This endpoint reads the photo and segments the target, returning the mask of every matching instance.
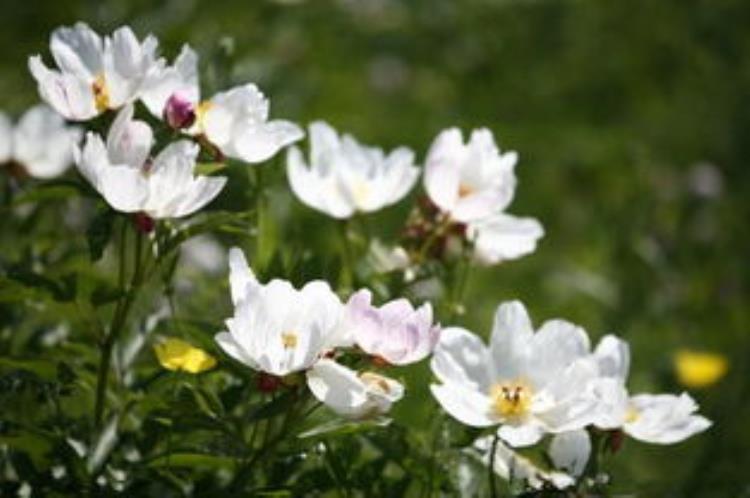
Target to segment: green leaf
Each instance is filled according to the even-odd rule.
[[[166,455],[155,458],[147,464],[151,467],[184,467],[210,469],[221,469],[233,466],[236,463],[234,459],[230,457],[196,453],[173,453],[175,454]]]
[[[363,421],[353,421],[344,419],[329,421],[302,433],[297,436],[302,439],[315,438],[334,437],[344,435],[349,435],[357,433],[364,432],[388,426],[392,421],[390,418],[381,417]]]
[[[290,408],[292,404],[297,398],[297,394],[293,392],[287,392],[268,403],[261,406],[250,412],[247,420],[248,422],[261,420],[269,418],[285,413]]]
[[[106,247],[112,235],[112,230],[116,213],[107,207],[98,212],[91,222],[86,232],[87,239],[91,261],[96,262],[101,258]]]
[[[195,167],[194,171],[196,175],[201,175],[208,176],[213,174],[226,168],[227,167],[226,163],[222,162],[213,162],[209,163],[200,163]]]

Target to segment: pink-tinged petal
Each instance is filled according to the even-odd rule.
[[[64,74],[57,71],[51,71],[43,64],[39,56],[29,57],[29,69],[36,81],[41,98],[59,113],[67,119],[77,121],[89,120],[99,114],[95,106],[94,94],[90,83],[69,73]]]

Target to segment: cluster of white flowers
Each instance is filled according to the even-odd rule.
[[[285,279],[259,283],[239,248],[229,252],[230,284],[234,313],[214,340],[234,360],[275,379],[304,374],[309,391],[326,406],[346,417],[361,418],[385,414],[404,394],[404,384],[377,372],[379,365],[408,365],[432,356],[430,365],[437,381],[430,390],[445,412],[470,427],[496,428],[495,435],[477,440],[474,449],[502,475],[520,477],[533,486],[569,487],[582,474],[592,449],[588,430],[624,433],[641,441],[665,444],[678,442],[711,426],[688,395],[629,395],[626,386],[630,359],[627,343],[608,335],[593,350],[584,329],[561,319],[548,321],[535,331],[524,306],[518,301],[499,305],[488,348],[478,336],[464,328],[436,326],[430,302],[416,308],[407,299],[396,299],[377,307],[369,290],[354,291],[344,303],[325,281],[312,281],[298,289]],[[261,163],[304,136],[302,129],[289,121],[269,121],[269,102],[253,84],[244,84],[201,101],[196,52],[185,45],[171,66],[158,53],[158,41],[150,35],[141,43],[127,26],[103,38],[81,23],[54,31],[49,46],[58,69],[48,69],[36,55],[28,61],[42,98],[53,108],[37,107],[25,114],[16,128],[0,113],[0,161],[21,164],[32,176],[49,177],[59,174],[73,156],[79,171],[114,209],[158,219],[187,217],[219,196],[228,179],[195,174],[202,146],[219,158],[228,157],[248,163]],[[434,216],[426,240],[456,228],[471,246],[475,262],[493,264],[531,254],[545,231],[537,220],[505,213],[515,194],[517,153],[500,151],[489,129],[474,130],[466,144],[459,129],[451,128],[438,134],[426,155],[423,183]],[[308,161],[298,147],[288,149],[287,170],[291,190],[306,205],[339,220],[375,211],[402,201],[420,179],[413,150],[401,146],[388,153],[339,133],[323,121],[310,124]],[[67,127],[63,119],[85,121],[110,110],[118,110],[105,139],[89,131],[82,146],[71,146],[81,138],[78,128]],[[135,118],[138,101],[168,128],[183,135],[152,156],[155,133],[146,121]],[[550,434],[549,455],[556,469],[542,470],[512,449],[536,444]],[[409,253],[395,249],[400,266],[409,265]]]
[[[496,434],[500,441],[496,446],[495,469],[500,475],[526,480],[536,488],[548,483],[558,487],[567,487],[582,473],[591,453],[591,444],[586,427],[608,431],[620,431],[642,442],[662,444],[676,443],[708,428],[712,423],[696,413],[697,406],[689,395],[647,394],[628,397],[626,383],[630,360],[628,344],[613,335],[605,336],[592,352],[586,331],[564,320],[549,320],[535,332],[525,307],[519,302],[508,302],[498,306],[488,348],[473,332],[454,327],[444,329],[431,362],[433,372],[440,383],[432,386],[434,396],[445,410],[458,421],[473,427],[497,427]],[[553,435],[549,450],[551,460],[560,472],[550,473],[534,467],[530,461],[516,454],[511,448],[535,445],[547,434]],[[477,447],[488,460],[489,439],[477,441]]]

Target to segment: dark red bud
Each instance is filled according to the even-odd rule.
[[[155,228],[155,220],[145,213],[139,212],[134,214],[133,218],[133,222],[135,226],[138,231],[144,234],[148,234],[152,232]]]
[[[276,376],[261,372],[258,376],[256,382],[257,387],[261,392],[266,393],[272,393],[276,391],[282,387],[283,383],[281,378]]]

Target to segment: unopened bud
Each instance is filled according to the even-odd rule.
[[[168,125],[174,129],[182,129],[190,127],[196,120],[195,105],[187,96],[180,92],[176,92],[171,95],[166,104],[164,110],[164,120]]]
[[[142,212],[134,213],[133,221],[135,226],[138,231],[144,234],[148,234],[152,232],[155,228],[155,220],[147,214]]]
[[[280,377],[261,372],[257,378],[256,384],[258,389],[259,390],[264,393],[272,393],[278,390],[282,385],[282,380]]]

